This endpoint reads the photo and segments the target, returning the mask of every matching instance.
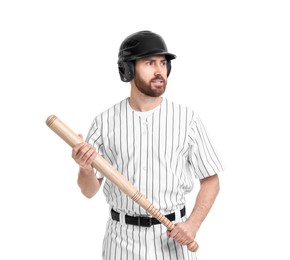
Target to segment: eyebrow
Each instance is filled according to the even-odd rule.
[[[146,57],[145,56],[144,61],[157,61],[157,59],[150,57]],[[164,57],[164,58],[160,60],[161,62],[166,61],[168,60]]]

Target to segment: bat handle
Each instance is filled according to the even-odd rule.
[[[197,251],[199,247],[198,243],[194,240],[187,245],[188,250],[192,252],[196,252]],[[172,231],[173,230],[175,226],[172,222],[168,220],[168,223],[167,221],[166,225],[169,231]]]
[[[176,225],[172,222],[157,210],[153,205],[154,204],[146,205],[147,201],[145,200],[144,208],[153,216],[159,220],[167,229],[168,231],[172,231]],[[193,240],[192,242],[187,245],[188,250],[195,252],[197,251],[199,247],[196,241]],[[143,205],[142,199],[143,201],[143,197],[140,193],[140,197],[138,199],[139,203],[142,203]],[[135,197],[137,197],[136,195]]]

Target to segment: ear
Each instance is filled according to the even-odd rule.
[[[134,63],[132,62],[118,62],[118,66],[120,77],[123,82],[130,82],[134,77]]]

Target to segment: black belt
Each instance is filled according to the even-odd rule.
[[[125,215],[125,223],[128,224],[146,227],[150,227],[153,225],[160,224],[160,223],[156,218],[148,217],[135,217],[127,215]],[[120,221],[120,213],[117,212],[112,209],[111,211],[111,215],[112,219],[116,221]],[[174,221],[175,219],[175,213],[172,213],[164,216],[170,220],[170,221]],[[185,206],[184,208],[180,210],[181,217],[185,216],[186,212]]]

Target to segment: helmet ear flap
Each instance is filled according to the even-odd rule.
[[[123,82],[130,82],[134,77],[134,63],[132,62],[118,62],[118,66],[119,72],[120,77]]]
[[[119,72],[120,77],[123,82],[130,82],[134,77],[135,70],[134,66],[134,62],[118,62],[118,66]],[[167,77],[168,77],[171,71],[171,60],[168,60],[166,65],[167,67]]]
[[[166,67],[167,65],[167,77],[168,77],[171,71],[171,60],[167,60]]]

